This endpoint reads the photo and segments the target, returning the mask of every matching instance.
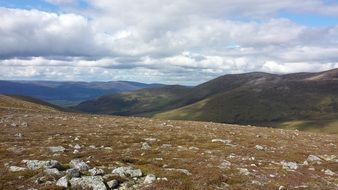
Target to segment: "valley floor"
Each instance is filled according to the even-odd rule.
[[[44,169],[31,170],[22,160],[56,160],[64,166],[64,170],[71,167],[68,163],[73,159],[79,159],[83,161],[91,168],[98,168],[102,169],[100,180],[106,181],[115,179],[118,183],[117,188],[124,189],[281,189],[338,189],[338,135],[331,135],[310,133],[287,130],[220,124],[203,122],[171,121],[141,118],[104,116],[68,113],[53,111],[41,111],[21,109],[14,109],[2,107],[0,111],[0,178],[0,189],[63,189],[56,185],[57,180],[62,177],[62,168],[59,174],[50,174]],[[112,175],[112,170],[123,166],[129,166],[142,171],[142,176],[131,177],[116,174]],[[81,171],[82,176],[97,175],[87,171]],[[19,167],[21,171],[15,171],[15,166]],[[157,176],[153,180],[149,180],[153,175]],[[86,185],[79,184],[82,188]]]

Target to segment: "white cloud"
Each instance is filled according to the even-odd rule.
[[[165,0],[161,1],[153,0],[99,0],[88,0],[88,9],[82,11],[62,13],[50,13],[45,11],[0,8],[1,23],[0,28],[0,63],[1,77],[5,79],[22,77],[26,78],[88,80],[112,80],[116,79],[131,80],[135,79],[146,82],[163,82],[192,84],[201,82],[221,74],[257,71],[263,71],[280,73],[300,71],[316,71],[337,67],[338,59],[338,26],[326,27],[314,27],[302,26],[286,18],[277,17],[279,11],[298,11],[302,13],[338,16],[338,6],[326,4],[319,0],[308,0],[297,3],[293,0],[278,1],[264,0],[194,0]],[[71,0],[48,0],[48,2],[61,6],[65,5],[70,6],[75,2]]]

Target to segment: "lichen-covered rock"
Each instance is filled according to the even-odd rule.
[[[57,186],[66,188],[70,185],[68,185],[68,180],[67,176],[63,176],[65,177],[61,177],[56,183]]]
[[[80,177],[80,170],[76,168],[70,168],[72,169],[68,169],[66,172],[68,176],[72,178],[73,177]]]
[[[71,160],[70,163],[69,163],[72,168],[75,168],[80,170],[81,171],[85,171],[89,170],[89,167],[86,163],[79,159],[73,159],[75,160]]]
[[[65,151],[66,149],[64,147],[60,146],[51,146],[53,147],[48,147],[49,152],[54,153],[61,153]]]
[[[156,181],[156,176],[152,174],[148,174],[145,178],[144,183],[146,184],[150,184]]]
[[[141,170],[139,169],[135,169],[132,167],[121,167],[114,169],[112,172],[113,174],[117,174],[122,177],[142,177],[143,174]]]
[[[21,162],[25,163],[28,169],[35,170],[45,168],[55,168],[62,171],[63,167],[58,161],[54,160],[43,161],[37,160],[24,160]]]
[[[90,172],[91,175],[93,176],[100,175],[104,175],[105,173],[103,169],[95,168],[93,168],[87,171]]]
[[[314,162],[322,161],[320,160],[322,159],[317,156],[313,155],[309,155],[307,159],[305,160],[311,163]]]
[[[27,170],[27,169],[23,167],[11,166],[9,167],[9,171],[14,172],[24,171]]]
[[[45,169],[44,172],[45,174],[55,176],[61,176],[62,174],[59,170],[55,168],[50,168],[52,169]]]
[[[105,190],[107,189],[105,185],[101,176],[84,176],[80,178],[73,178],[69,181],[70,183],[72,188],[80,187],[80,188],[84,189],[101,190]]]
[[[118,187],[119,186],[119,182],[118,181],[114,179],[115,180],[112,180],[108,182],[107,183],[107,184],[110,189],[114,189]]]
[[[294,162],[282,161],[281,164],[283,168],[283,169],[290,170],[297,170],[299,166],[298,165],[298,164]]]

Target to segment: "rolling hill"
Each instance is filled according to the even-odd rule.
[[[182,92],[175,93],[175,88],[168,92],[162,88],[158,88],[156,93],[151,94],[151,98],[155,100],[168,94],[175,94],[175,96],[169,96],[170,98],[160,103],[145,101],[150,97],[139,95],[149,93],[153,90],[147,89],[126,94],[117,94],[82,103],[75,108],[82,111],[90,112],[123,115],[137,115],[154,117],[164,119],[194,120],[201,121],[210,121],[226,123],[247,124],[252,124],[276,127],[301,129],[302,130],[317,130],[338,133],[338,69],[328,71],[317,73],[299,73],[283,75],[270,74],[266,73],[252,73],[225,75],[192,88],[185,89],[183,94]],[[121,104],[121,99],[127,99],[134,96],[138,97],[133,101],[137,102],[137,106],[132,106],[125,104]]]
[[[0,94],[4,94],[24,96],[28,96],[46,101],[61,106],[69,106],[77,104],[80,102],[98,97],[107,94],[119,92],[124,92],[136,90],[144,88],[157,87],[162,85],[158,84],[148,84],[133,82],[122,81],[100,82],[67,82],[45,81],[0,81]]]

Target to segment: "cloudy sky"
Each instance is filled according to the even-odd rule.
[[[309,71],[319,71],[338,68],[338,0],[285,0],[281,1],[271,0],[77,0],[0,0],[0,79],[101,81],[118,80],[126,80],[152,83],[183,84],[194,85],[224,74],[258,71],[277,73],[285,73]]]

